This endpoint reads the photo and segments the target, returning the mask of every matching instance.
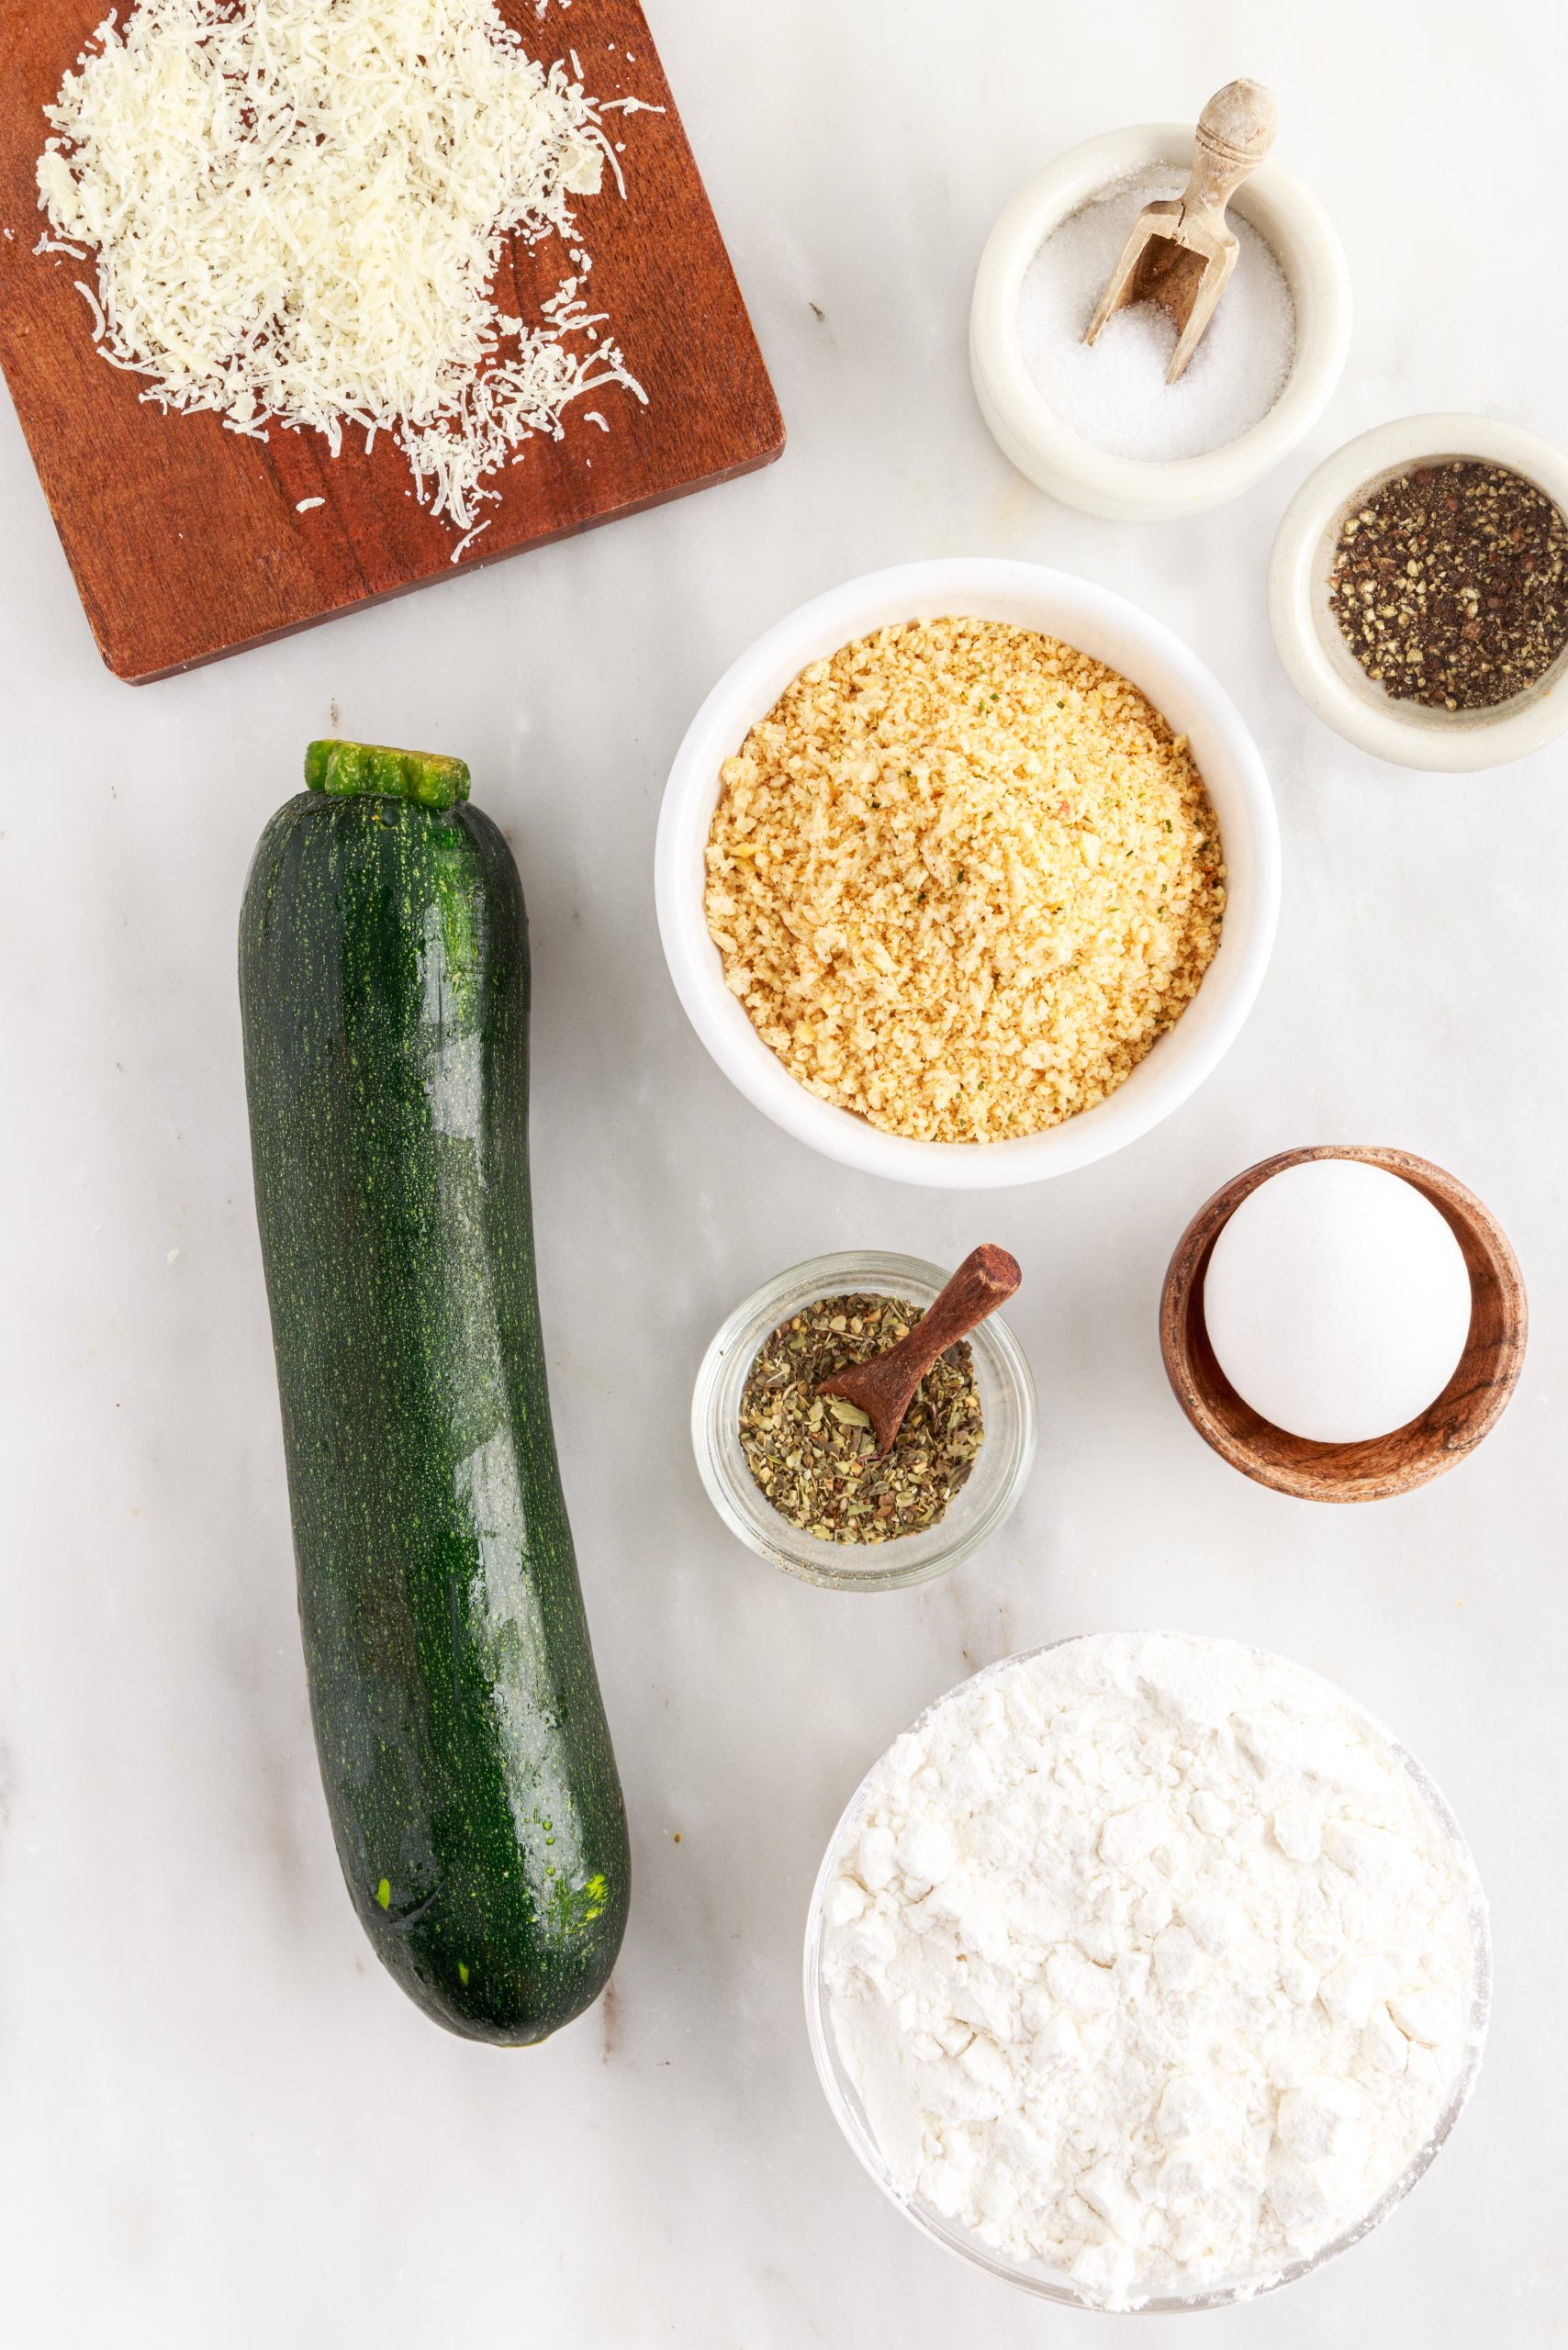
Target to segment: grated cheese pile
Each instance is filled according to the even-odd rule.
[[[581,291],[592,262],[577,242],[574,200],[599,192],[610,145],[601,107],[560,62],[547,71],[529,57],[489,0],[140,0],[121,29],[111,14],[45,114],[54,130],[38,164],[39,197],[56,238],[97,250],[96,292],[80,280],[105,359],[150,379],[144,397],[171,409],[217,411],[233,430],[264,438],[269,424],[319,431],[337,456],[347,428],[395,434],[408,458],[420,498],[466,533],[496,490],[483,485],[537,433],[561,439],[563,411],[580,396],[617,384],[644,397]],[[498,309],[491,290],[508,237],[534,243],[554,233],[567,243],[571,269],[532,325]]]

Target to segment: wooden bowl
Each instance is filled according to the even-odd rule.
[[[1251,1479],[1296,1498],[1331,1503],[1372,1502],[1411,1491],[1447,1472],[1484,1439],[1506,1409],[1520,1377],[1528,1337],[1528,1305],[1519,1267],[1504,1233],[1482,1203],[1446,1171],[1412,1155],[1391,1149],[1332,1146],[1288,1151],[1259,1163],[1218,1191],[1193,1219],[1176,1248],[1161,1294],[1160,1336],[1165,1366],[1173,1391],[1194,1427],[1224,1459]],[[1255,1413],[1227,1382],[1209,1341],[1204,1313],[1204,1284],[1215,1244],[1238,1205],[1264,1182],[1288,1168],[1327,1158],[1358,1161],[1398,1175],[1417,1188],[1443,1215],[1459,1241],[1470,1276],[1474,1306],[1465,1351],[1451,1382],[1426,1413],[1389,1436],[1350,1444],[1323,1444],[1284,1432]]]

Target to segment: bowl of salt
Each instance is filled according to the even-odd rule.
[[[1231,199],[1228,217],[1240,248],[1208,328],[1178,381],[1167,382],[1177,329],[1156,302],[1137,299],[1110,315],[1092,346],[1084,335],[1141,211],[1150,201],[1182,197],[1194,157],[1193,126],[1160,122],[1115,130],[1070,150],[1018,192],[997,223],[981,259],[970,312],[970,369],[982,414],[1004,454],[1036,485],[1078,509],[1117,520],[1171,519],[1217,505],[1248,490],[1300,442],[1327,406],[1346,364],[1352,316],[1349,273],[1338,236],[1316,196],[1272,159],[1256,165]]]

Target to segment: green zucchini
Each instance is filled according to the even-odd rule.
[[[350,1896],[377,1954],[420,2007],[455,2033],[508,2046],[537,2042],[590,2004],[608,1981],[625,1928],[630,1864],[623,1803],[595,1671],[553,1438],[535,1281],[527,1139],[529,969],[525,906],[514,860],[495,824],[470,804],[463,763],[357,744],[314,744],[306,759],[307,789],[276,814],[257,846],[241,919],[240,980],[257,1211],[276,1355],[311,1712],[332,1828]]]

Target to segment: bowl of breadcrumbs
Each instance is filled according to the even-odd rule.
[[[978,559],[915,565],[852,582],[799,610],[737,661],[702,708],[678,756],[665,797],[655,868],[661,934],[678,991],[703,1043],[743,1093],[788,1132],[842,1162],[900,1180],[962,1189],[1022,1183],[1092,1163],[1144,1134],[1193,1092],[1228,1048],[1258,994],[1277,923],[1280,856],[1272,800],[1256,748],[1221,688],[1176,637],[1124,599],[1071,576],[1025,565]]]

